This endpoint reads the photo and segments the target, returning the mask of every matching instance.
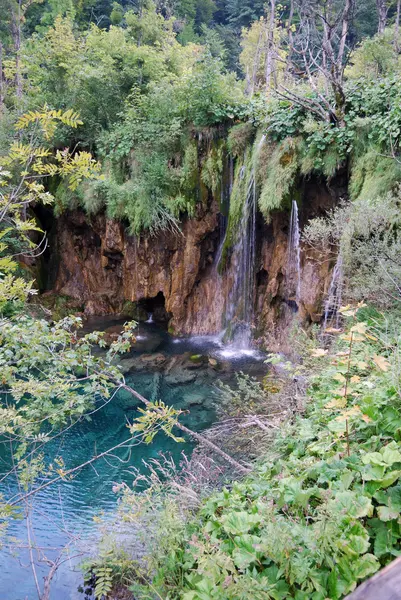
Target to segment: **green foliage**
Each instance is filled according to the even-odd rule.
[[[203,182],[215,195],[220,186],[223,172],[223,162],[225,157],[224,150],[224,143],[220,142],[219,144],[213,144],[210,148],[202,166],[201,178]]]
[[[387,28],[382,34],[378,34],[371,38],[365,39],[353,52],[350,65],[346,68],[346,75],[348,79],[357,79],[361,77],[372,79],[385,75],[392,75],[399,71],[400,64],[398,54],[394,47],[394,32],[393,28]]]
[[[240,159],[241,160],[244,155],[247,148],[250,144],[255,134],[254,128],[250,122],[243,122],[245,123],[240,123],[230,128],[227,139],[227,144],[229,151],[232,156]]]
[[[378,147],[372,147],[365,153],[355,158],[352,168],[352,174],[350,180],[350,193],[353,199],[362,198],[367,201],[381,198],[393,190],[397,184],[401,181],[401,165],[391,155],[383,156]]]
[[[130,427],[130,432],[132,433],[139,432],[142,437],[144,442],[148,444],[152,442],[156,434],[161,430],[165,432],[168,436],[173,438],[177,442],[184,442],[183,438],[176,437],[172,432],[172,430],[177,421],[178,417],[182,412],[166,405],[160,400],[153,403],[148,403],[146,410],[139,408],[141,414]]]
[[[43,96],[53,106],[68,103],[80,111],[85,121],[82,139],[87,146],[96,143],[98,154],[105,158],[106,170],[104,182],[85,187],[73,195],[63,186],[58,189],[57,206],[59,211],[81,203],[91,213],[105,208],[110,216],[130,221],[132,231],[137,233],[145,228],[153,231],[166,227],[177,227],[176,219],[183,213],[193,214],[200,177],[213,191],[217,189],[222,168],[222,150],[216,156],[213,149],[204,159],[203,176],[198,171],[193,128],[209,128],[232,119],[242,110],[242,91],[234,75],[223,73],[220,62],[209,51],[191,46],[181,48],[172,31],[172,21],[164,19],[150,3],[140,15],[129,11],[124,14],[126,29],[113,27],[107,32],[94,27],[84,37],[74,31],[71,21],[58,19],[43,37],[33,37],[29,43],[26,70],[32,98],[35,103]]]
[[[6,153],[0,159],[0,311],[11,302],[22,301],[25,295],[32,292],[33,282],[25,283],[23,279],[13,276],[17,267],[16,256],[35,254],[36,245],[32,238],[32,232],[41,232],[35,220],[29,217],[27,212],[32,204],[37,203],[48,205],[53,203],[54,198],[46,188],[44,182],[47,178],[61,178],[69,190],[74,191],[84,179],[95,179],[99,177],[100,166],[88,152],[71,153],[68,148],[51,153],[50,142],[60,123],[74,129],[81,123],[78,115],[71,110],[63,111],[49,110],[46,106],[42,109],[23,114],[17,122],[15,127],[17,132]]]
[[[326,252],[335,247],[341,255],[348,297],[358,300],[367,300],[380,307],[396,307],[400,297],[401,266],[399,258],[400,249],[400,233],[401,227],[399,206],[400,193],[398,189],[396,192],[382,196],[373,195],[371,199],[359,199],[350,203],[343,203],[332,211],[325,217],[321,217],[311,220],[304,230],[303,237],[308,244]]]
[[[349,69],[349,82],[346,86],[345,128],[311,113],[308,107],[319,101],[320,83],[313,89],[304,82],[297,82],[297,92],[303,101],[293,102],[274,95],[256,95],[245,101],[241,86],[234,74],[224,71],[225,50],[221,31],[208,26],[213,3],[188,0],[163,11],[151,2],[130,9],[125,3],[110,3],[104,13],[115,24],[105,29],[92,25],[83,35],[73,21],[87,9],[76,5],[62,12],[53,3],[54,25],[38,29],[22,47],[21,61],[28,101],[33,110],[45,102],[56,111],[68,106],[81,114],[85,124],[80,130],[77,141],[94,149],[105,161],[105,181],[78,190],[73,194],[62,185],[59,189],[58,210],[82,204],[90,213],[105,210],[112,217],[128,220],[134,232],[176,226],[182,213],[193,214],[197,200],[206,193],[198,187],[201,181],[213,194],[218,193],[222,172],[222,151],[217,157],[215,145],[197,143],[197,165],[195,159],[194,139],[220,141],[232,124],[227,143],[230,154],[242,162],[257,128],[267,132],[271,158],[262,157],[257,181],[260,194],[260,208],[267,219],[271,211],[285,204],[299,175],[322,174],[329,179],[349,162],[352,166],[352,195],[390,191],[399,177],[398,169],[386,164],[386,156],[398,151],[399,133],[401,129],[398,59],[390,44],[385,43],[392,35],[392,30],[365,42],[354,52],[354,66]],[[217,6],[221,27],[237,27],[239,22],[248,27],[251,16],[261,13],[261,7],[235,6]],[[71,130],[67,125],[58,129],[59,143],[71,143]],[[276,27],[281,31],[289,10],[288,3],[283,3]],[[184,47],[174,34],[182,25],[180,36],[185,36],[186,26],[193,31]],[[233,197],[233,225],[238,221],[239,198]],[[375,164],[372,159],[375,152],[384,156]],[[176,29],[173,12],[183,21]]]
[[[263,180],[262,188],[259,199],[259,208],[267,219],[271,212],[281,207],[290,200],[290,195],[296,180],[297,175],[299,171],[299,140],[289,138],[278,144],[273,150]]]
[[[155,580],[159,595],[190,600],[249,598],[260,598],[309,600],[340,599],[353,590],[358,582],[367,578],[398,555],[401,542],[400,515],[401,439],[400,435],[401,419],[398,403],[398,381],[389,376],[392,359],[396,360],[399,338],[397,333],[390,341],[386,321],[367,322],[358,320],[358,309],[346,307],[341,312],[352,321],[330,353],[323,349],[314,349],[314,373],[310,394],[313,399],[304,415],[282,427],[274,443],[251,477],[213,495],[205,502],[180,539],[183,554],[164,552]]]
[[[108,596],[115,586],[127,585],[132,578],[136,575],[136,567],[135,562],[128,557],[124,552],[114,547],[102,549],[98,558],[84,563],[83,568],[85,575],[85,583],[90,586],[95,579],[94,592],[95,598],[99,600]]]

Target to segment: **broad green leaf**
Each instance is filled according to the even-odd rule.
[[[386,506],[380,506],[376,509],[380,520],[385,522],[394,519],[398,518],[400,514],[398,510],[392,509]]]
[[[364,496],[357,492],[347,491],[342,491],[344,492],[337,493],[334,499],[330,500],[328,504],[332,510],[355,518],[359,518],[373,515],[373,505],[369,497]]]
[[[232,556],[235,564],[238,568],[243,569],[247,567],[257,559],[258,553],[255,547],[262,543],[262,538],[254,535],[244,534],[245,535],[235,537],[234,539],[235,547],[232,553]]]
[[[257,514],[251,514],[244,511],[239,512],[232,512],[221,517],[221,521],[224,528],[226,532],[234,535],[238,535],[247,533],[257,525],[259,525],[261,521],[261,517]]]
[[[372,554],[366,554],[360,557],[353,562],[352,566],[354,574],[357,579],[364,579],[376,572],[380,568],[380,564],[377,558]]]

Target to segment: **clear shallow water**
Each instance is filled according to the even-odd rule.
[[[116,496],[112,489],[114,485],[125,481],[130,486],[134,478],[132,467],[144,469],[143,462],[164,452],[170,453],[178,463],[182,452],[190,454],[193,445],[188,441],[180,445],[160,433],[150,445],[142,444],[131,451],[127,448],[118,449],[114,458],[101,459],[82,470],[70,481],[62,481],[47,488],[32,498],[32,535],[35,545],[42,548],[48,557],[52,558],[58,554],[57,549],[70,544],[69,556],[73,557],[83,552],[94,552],[99,538],[99,529],[94,520],[112,518],[116,507]],[[47,448],[49,460],[61,455],[66,469],[72,468],[128,438],[127,420],[132,421],[136,414],[137,401],[126,392],[122,392],[88,420],[75,426]],[[126,377],[130,384],[147,398],[160,398],[167,403],[179,407],[189,407],[189,414],[180,418],[186,425],[198,431],[210,425],[215,418],[213,403],[217,400],[215,382],[222,375],[209,369],[195,370],[192,380],[178,385],[172,383],[160,372],[139,372]],[[254,357],[236,353],[229,355],[232,350],[223,348],[220,339],[212,336],[178,339],[173,338],[152,323],[140,325],[137,331],[138,338],[137,351],[147,352],[146,347],[169,356],[180,355],[187,352],[221,356],[230,363],[232,371],[243,370],[260,370],[260,363]],[[29,566],[28,549],[16,550],[16,546],[27,545],[27,522],[23,519],[11,523],[7,536],[14,536],[20,541],[0,550],[0,600],[21,600],[37,598],[33,576]],[[78,565],[84,558],[76,557],[64,563],[53,580],[51,598],[55,600],[83,600],[84,596],[76,590],[82,579]],[[17,491],[15,482],[8,480],[0,486],[0,491],[8,498]],[[0,476],[11,468],[7,452],[0,448]],[[39,561],[40,557],[35,551],[39,583],[49,568]],[[88,328],[115,325],[116,321],[89,323]]]

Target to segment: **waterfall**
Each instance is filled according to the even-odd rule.
[[[343,270],[343,261],[341,253],[339,253],[332,275],[328,293],[325,303],[324,322],[323,328],[326,329],[328,324],[330,323],[337,328],[339,327],[339,321],[340,317],[339,310],[342,304],[342,299],[344,283]]]
[[[300,234],[298,208],[297,202],[293,199],[290,221],[290,226],[288,248],[288,255],[287,262],[288,274],[289,288],[291,292],[295,291],[295,299],[298,306],[299,306],[301,293],[301,272],[300,249]]]
[[[225,336],[236,349],[245,350],[250,347],[252,339],[252,329],[254,317],[254,299],[256,264],[256,223],[257,201],[255,170],[255,163],[266,136],[263,134],[256,149],[255,161],[249,177],[237,234],[237,240],[232,249],[230,268],[233,278],[232,284],[226,302],[223,326],[226,330]],[[244,180],[246,173],[246,169],[243,165],[239,171],[239,179]],[[233,187],[233,167],[231,164],[230,187],[230,195]]]
[[[243,349],[249,347],[252,339],[251,330],[253,318],[253,299],[255,272],[256,202],[256,187],[254,173],[252,171],[239,225],[239,237],[233,249],[231,260],[234,278],[233,284],[227,300],[225,320],[225,325],[230,328],[229,336],[236,347]]]
[[[220,236],[219,243],[215,259],[214,258],[215,269],[218,271],[220,263],[222,256],[227,230],[227,217],[221,214],[219,216],[219,226]]]

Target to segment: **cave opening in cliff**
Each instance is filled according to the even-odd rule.
[[[165,304],[165,297],[162,291],[159,291],[157,295],[153,297],[145,298],[141,299],[138,304],[142,308],[148,313],[148,320],[167,325],[168,321],[172,318],[172,314],[167,312]]]

